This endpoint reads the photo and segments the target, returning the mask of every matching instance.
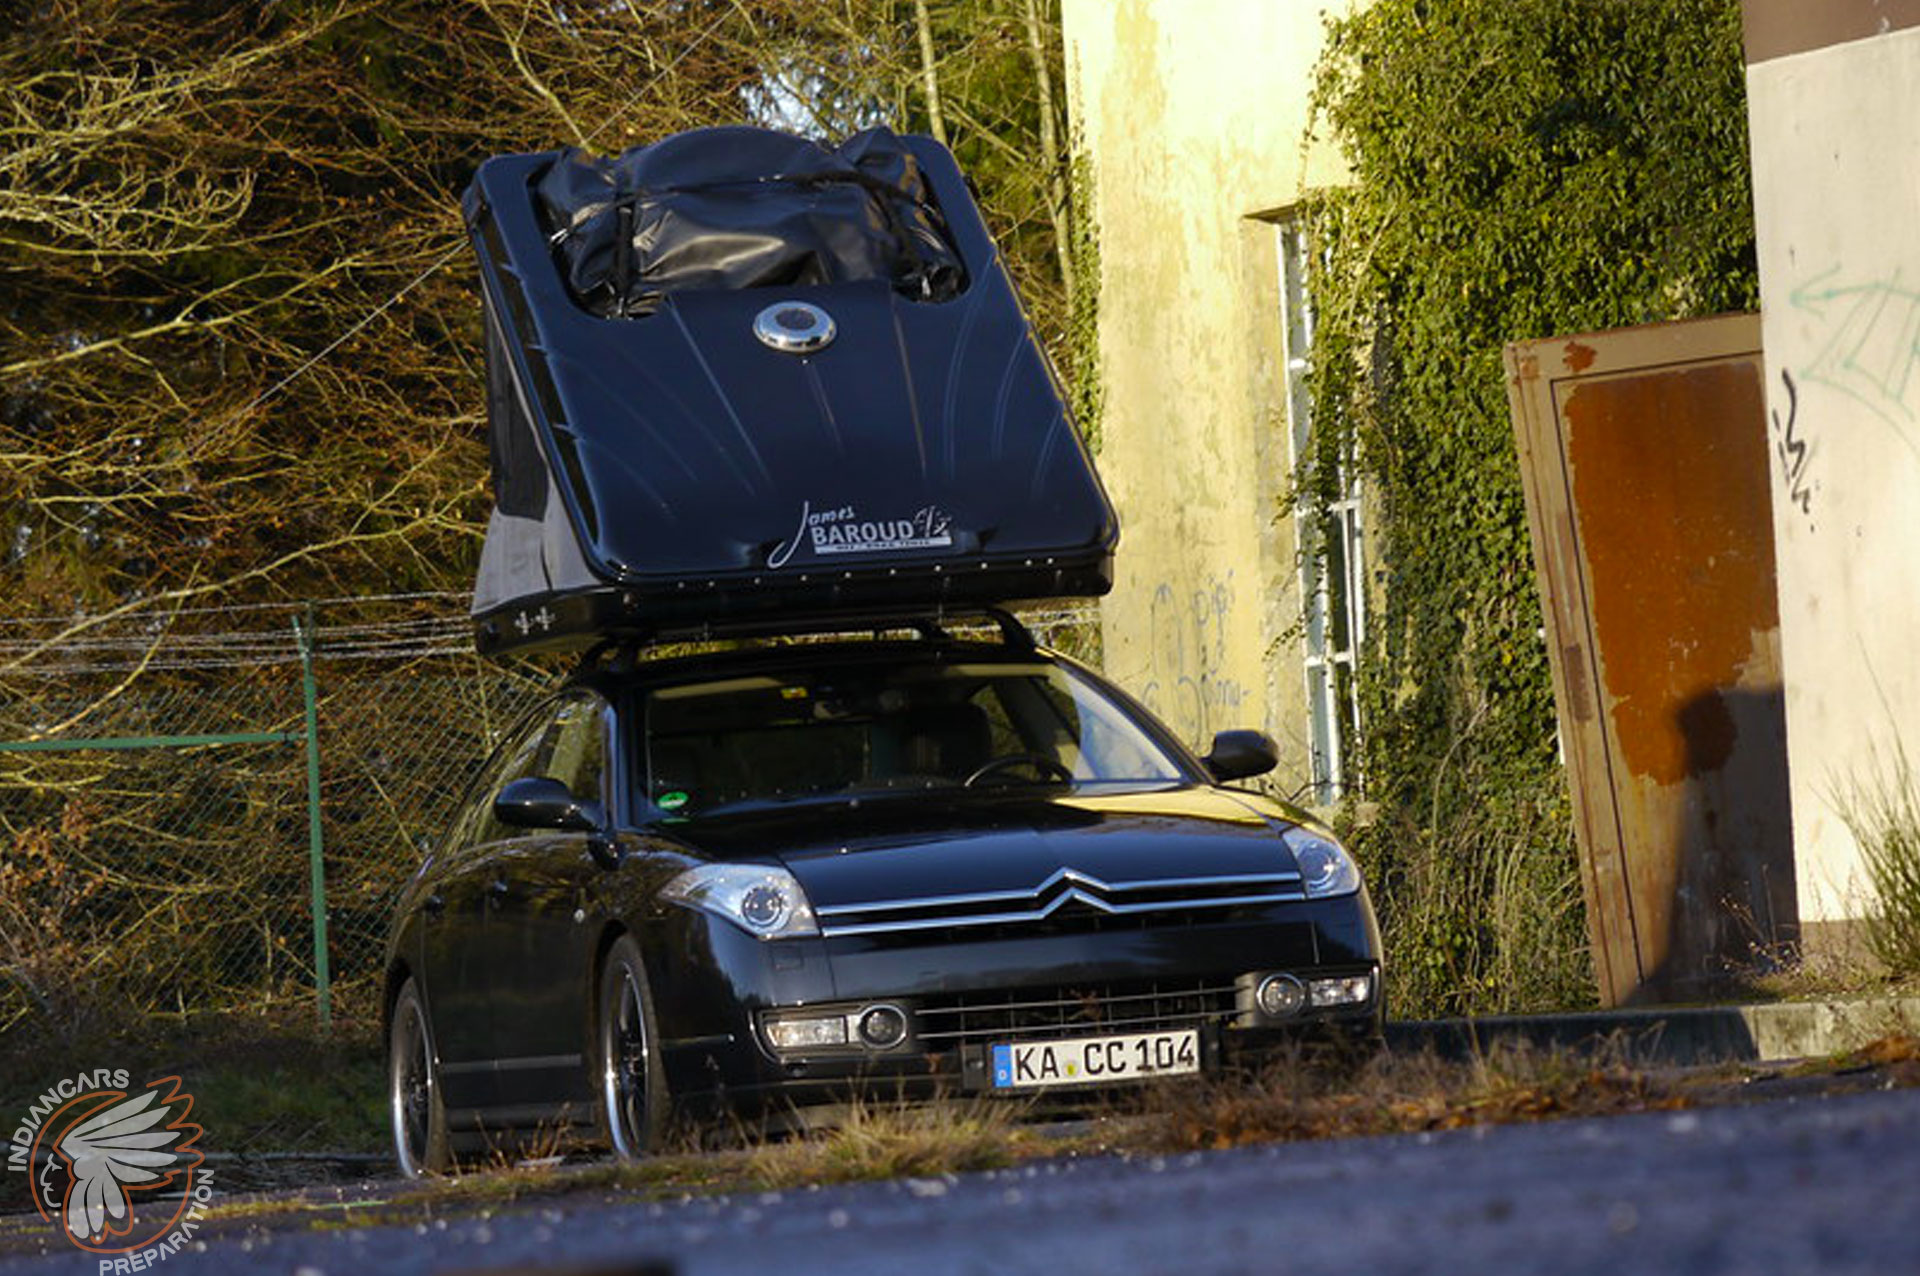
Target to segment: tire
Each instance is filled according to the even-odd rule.
[[[658,1149],[666,1120],[667,1094],[657,1046],[658,1037],[644,965],[637,945],[630,936],[623,936],[609,949],[598,980],[595,1026],[596,1089],[599,1100],[602,1134],[619,1160],[635,1161]]]
[[[396,1160],[402,1174],[409,1178],[448,1172],[452,1164],[444,1104],[439,1085],[437,1058],[430,1022],[414,980],[408,977],[395,1000],[388,1028],[388,1100]]]

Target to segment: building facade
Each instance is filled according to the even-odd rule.
[[[1290,499],[1294,459],[1312,427],[1299,377],[1311,350],[1313,324],[1303,288],[1312,257],[1291,218],[1305,192],[1344,180],[1337,153],[1310,137],[1310,95],[1327,19],[1357,7],[1343,0],[1062,0],[1078,147],[1088,157],[1099,252],[1099,340],[1105,397],[1101,466],[1123,521],[1115,590],[1102,609],[1107,667],[1203,750],[1217,729],[1260,726],[1281,746],[1275,788],[1327,804],[1342,795],[1341,719],[1352,720],[1348,670],[1364,628],[1369,559],[1362,492],[1333,510],[1320,555],[1299,555],[1304,526]],[[1810,947],[1833,947],[1874,901],[1856,828],[1875,803],[1902,802],[1920,820],[1920,666],[1911,653],[1920,613],[1920,309],[1920,0],[1743,0],[1780,617],[1798,917]]]
[[[1106,671],[1143,697],[1202,752],[1217,730],[1248,725],[1269,731],[1281,749],[1274,787],[1324,804],[1340,794],[1339,720],[1352,712],[1346,672],[1364,615],[1365,544],[1358,499],[1336,514],[1334,571],[1302,566],[1296,553],[1302,529],[1290,499],[1294,454],[1309,427],[1301,381],[1313,329],[1302,282],[1310,259],[1291,217],[1304,192],[1343,178],[1334,150],[1307,141],[1312,73],[1324,45],[1324,12],[1344,5],[1223,0],[1063,0],[1063,23],[1079,150],[1089,158],[1099,262],[1099,344],[1105,397],[1100,465],[1123,524],[1115,590],[1102,607]]]

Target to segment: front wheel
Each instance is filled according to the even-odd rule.
[[[603,1132],[617,1158],[633,1161],[657,1149],[664,1124],[666,1095],[648,986],[639,950],[630,936],[622,936],[611,948],[603,965],[598,991],[596,1051]]]
[[[396,998],[389,1023],[388,1042],[390,1115],[396,1159],[401,1173],[410,1178],[442,1173],[452,1166],[444,1105],[438,1082],[437,1064],[431,1026],[414,980],[409,976]]]

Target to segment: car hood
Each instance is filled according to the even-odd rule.
[[[1248,794],[1196,787],[1119,794],[967,795],[939,802],[922,797],[819,806],[702,821],[681,831],[682,840],[713,859],[774,859],[795,874],[824,922],[908,903],[988,897],[995,907],[1046,909],[1079,898],[1123,907],[1129,899],[1227,891],[1262,899],[1297,892],[1297,866],[1278,833],[1294,821],[1283,807]]]

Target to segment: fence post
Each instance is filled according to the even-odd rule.
[[[321,810],[320,761],[317,704],[317,685],[314,669],[314,611],[309,605],[305,617],[294,619],[294,628],[302,662],[307,770],[307,790],[311,901],[315,977],[319,1021],[323,1028],[330,1024],[330,978],[326,918],[326,901]]]

